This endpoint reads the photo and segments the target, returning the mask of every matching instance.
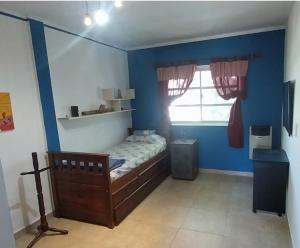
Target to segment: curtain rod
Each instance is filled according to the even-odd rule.
[[[213,62],[219,62],[239,60],[247,60],[249,61],[262,57],[261,54],[257,53],[249,53],[251,54],[246,54],[238,56],[229,57],[213,58],[200,58],[196,61],[197,60],[192,60],[176,63],[157,64],[155,67],[157,68],[160,67],[165,67],[182,65],[195,64],[199,65],[199,60],[207,60]]]
[[[248,60],[250,61],[261,57],[261,54],[257,53],[251,53],[249,54],[245,54],[245,55],[229,57],[217,58],[209,59],[212,61],[210,62],[226,61],[243,60]]]

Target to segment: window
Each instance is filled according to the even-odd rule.
[[[172,123],[202,123],[217,123],[228,122],[229,118],[230,112],[231,107],[235,99],[225,100],[220,97],[217,92],[213,84],[210,71],[209,66],[200,66],[195,73],[194,78],[190,86],[184,95],[178,98],[172,102],[169,108],[170,118]],[[175,86],[172,88],[173,82],[169,80],[169,87],[176,90]]]

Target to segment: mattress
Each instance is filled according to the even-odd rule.
[[[110,172],[111,180],[113,181],[122,176],[126,174],[146,161],[152,158],[158,154],[166,149],[166,144],[165,140],[161,136],[161,140],[152,143],[144,142],[133,142],[125,141],[116,146],[113,147],[104,152],[109,154],[111,159],[124,159],[125,163],[122,166],[115,169]]]

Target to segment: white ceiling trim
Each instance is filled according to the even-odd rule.
[[[242,35],[258,33],[272,31],[278,30],[282,30],[288,28],[284,25],[279,25],[281,26],[274,26],[261,28],[248,30],[235,32],[222,34],[209,36],[191,38],[189,39],[185,39],[168,42],[159,43],[155,43],[151,45],[144,46],[140,46],[128,48],[125,50],[129,51],[143,49],[159,47],[186,43],[216,39],[230,37]]]

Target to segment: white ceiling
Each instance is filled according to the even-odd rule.
[[[257,29],[281,26],[286,24],[292,2],[283,1],[279,2],[197,2],[178,1],[176,2],[171,1],[133,2],[124,2],[122,8],[118,9],[113,6],[113,2],[88,2],[91,14],[101,5],[110,12],[110,21],[106,25],[101,27],[95,25],[88,29],[83,24],[83,19],[85,12],[85,2],[80,1],[76,2],[40,2],[36,2],[0,2],[0,11],[4,11],[17,14],[24,17],[32,17],[40,20],[48,24],[56,26],[77,33],[82,33],[91,38],[126,49],[130,49],[138,47],[148,47],[158,45],[164,43],[179,43],[183,40],[192,39],[200,39],[205,37]]]

